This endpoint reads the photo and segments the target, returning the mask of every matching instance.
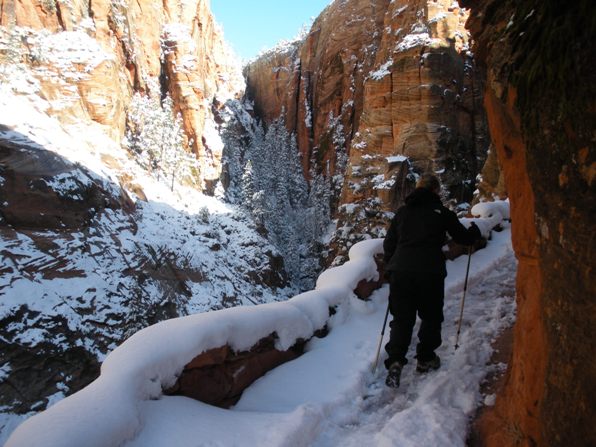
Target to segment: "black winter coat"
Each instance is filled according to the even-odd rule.
[[[474,225],[469,228],[464,227],[459,221],[455,213],[444,207],[439,196],[426,188],[418,188],[405,199],[406,205],[399,208],[392,220],[387,234],[384,241],[384,249],[385,271],[420,272],[446,275],[445,258],[442,248],[446,241],[446,232],[457,242],[464,245],[470,245],[481,237],[479,229]]]

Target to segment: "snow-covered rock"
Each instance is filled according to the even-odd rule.
[[[490,202],[480,202],[473,206],[470,212],[474,216],[485,218],[490,218],[494,216],[500,215],[504,219],[510,219],[510,210],[509,199],[505,200],[497,200]]]
[[[381,240],[369,240],[359,244],[351,250],[351,260],[344,265],[327,271],[320,277],[315,290],[283,302],[247,307],[239,307],[168,320],[139,331],[111,353],[103,363],[100,377],[87,387],[28,420],[18,427],[5,446],[95,446],[118,445],[132,438],[142,428],[143,422],[139,410],[141,402],[160,398],[163,389],[172,385],[183,368],[194,356],[211,348],[228,345],[235,350],[246,350],[274,331],[278,336],[276,344],[279,349],[287,349],[300,338],[308,338],[327,321],[329,307],[340,307],[337,319],[349,313],[353,287],[362,279],[376,279],[378,270],[372,256],[382,250]]]

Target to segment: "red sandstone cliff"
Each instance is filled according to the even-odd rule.
[[[517,293],[518,314],[514,332],[513,352],[505,385],[493,409],[484,413],[478,425],[483,446],[596,446],[596,406],[595,317],[594,244],[596,156],[595,138],[596,108],[596,82],[593,65],[596,55],[596,15],[593,3],[586,1],[561,3],[532,1],[460,0],[461,5],[472,8],[468,24],[475,42],[474,51],[488,73],[485,102],[491,133],[510,197],[514,249],[518,258]]]
[[[356,241],[364,234],[378,234],[387,223],[385,213],[399,205],[412,186],[411,172],[435,171],[441,176],[448,196],[459,201],[470,199],[474,180],[484,161],[488,144],[487,130],[481,104],[482,79],[477,76],[471,56],[466,51],[468,40],[464,24],[468,14],[450,1],[431,1],[346,0],[334,2],[321,13],[303,42],[297,42],[283,51],[271,51],[246,67],[247,95],[254,100],[256,114],[269,123],[284,113],[287,126],[296,132],[306,171],[312,156],[324,167],[329,160],[332,173],[337,152],[347,149],[349,162],[340,203],[339,227],[349,228],[350,238]],[[338,251],[343,252],[353,241],[339,241]],[[340,205],[352,204],[349,215]]]
[[[255,112],[268,123],[285,113],[287,126],[297,134],[299,147],[307,165],[313,149],[317,149],[319,159],[334,160],[336,151],[341,148],[334,146],[331,136],[335,127],[341,126],[340,132],[349,140],[358,127],[359,118],[362,112],[364,81],[373,66],[376,49],[380,43],[382,27],[389,0],[366,1],[362,0],[335,1],[320,14],[303,42],[298,42],[282,51],[275,50],[263,56],[246,67],[247,94],[255,103]]]
[[[31,51],[19,61],[28,65],[35,83],[39,83],[38,96],[52,101],[52,108],[48,112],[64,121],[96,122],[104,126],[118,143],[124,134],[127,109],[134,91],[147,91],[149,81],[160,83],[162,95],[169,93],[182,117],[186,135],[199,159],[202,179],[211,180],[219,177],[221,153],[220,147],[209,147],[204,136],[206,127],[212,119],[212,107],[217,96],[230,97],[242,88],[239,71],[232,59],[205,0],[182,2],[168,0],[161,2],[131,2],[127,0],[86,2],[81,0],[62,2],[51,0],[41,2],[0,0],[0,37],[7,41],[16,38]],[[47,52],[55,49],[70,53],[79,52],[67,68],[61,60],[47,60]],[[93,60],[83,54],[85,50],[96,49]],[[83,42],[78,48],[73,44],[79,41]],[[50,48],[48,42],[59,48]],[[9,64],[17,61],[1,61]]]

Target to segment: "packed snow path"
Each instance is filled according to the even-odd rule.
[[[383,356],[376,374],[372,374],[371,368],[386,308],[388,289],[384,287],[372,296],[372,302],[353,305],[351,314],[337,315],[337,323],[326,338],[311,340],[304,355],[275,369],[249,387],[233,410],[223,410],[181,397],[163,397],[159,400],[141,402],[143,429],[128,446],[169,446],[173,445],[226,446],[363,446],[464,446],[470,418],[480,403],[491,404],[495,396],[481,396],[480,383],[487,374],[506,365],[487,365],[492,353],[491,343],[503,330],[513,324],[515,311],[514,284],[516,265],[510,246],[510,232],[497,233],[488,248],[473,255],[459,348],[456,352],[454,346],[465,272],[466,256],[448,264],[449,275],[446,281],[445,318],[443,329],[443,345],[437,352],[442,359],[441,370],[424,375],[415,374],[415,360],[404,368],[401,387],[395,391],[384,386]],[[414,334],[412,349],[417,341]],[[413,359],[413,348],[408,358]]]
[[[365,394],[357,393],[346,400],[346,405],[336,414],[329,414],[322,425],[321,434],[312,445],[321,446],[351,446],[374,445],[418,446],[423,445],[450,446],[465,445],[468,417],[485,398],[489,404],[494,396],[481,397],[479,393],[479,383],[490,369],[505,365],[486,366],[491,351],[490,342],[495,335],[511,324],[514,312],[515,274],[516,262],[510,253],[499,266],[468,291],[459,350],[455,351],[454,343],[461,296],[452,293],[446,297],[444,333],[444,345],[437,351],[442,360],[442,365],[439,371],[423,375],[416,373],[414,356],[416,339],[414,335],[409,357],[411,362],[404,368],[400,388],[396,390],[385,387],[384,382],[386,371],[380,364],[375,375],[371,373],[365,376]]]

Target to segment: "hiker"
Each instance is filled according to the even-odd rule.
[[[426,174],[419,178],[414,191],[405,200],[406,204],[398,209],[392,220],[383,244],[385,268],[389,275],[390,289],[389,306],[393,319],[390,324],[390,338],[385,347],[388,357],[384,362],[388,371],[386,382],[387,386],[395,388],[399,387],[401,371],[408,361],[406,357],[417,315],[421,320],[416,351],[417,371],[423,373],[440,368],[440,359],[434,352],[441,344],[441,325],[443,321],[444,280],[446,276],[445,257],[441,249],[446,241],[446,231],[458,244],[471,245],[482,236],[477,226],[473,224],[468,229],[460,223],[455,213],[444,207],[439,196],[440,183],[436,175]]]

